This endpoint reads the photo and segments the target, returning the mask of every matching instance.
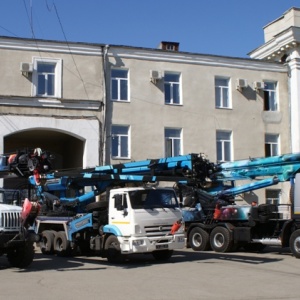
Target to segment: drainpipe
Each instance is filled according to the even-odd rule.
[[[106,126],[107,128],[106,120],[106,116],[108,107],[107,102],[108,102],[107,97],[107,82],[106,78],[107,74],[107,59],[108,55],[109,45],[104,45],[106,46],[102,46],[102,50],[103,54],[102,56],[103,62],[102,60],[103,70],[103,95],[102,116],[102,124],[100,134],[101,134],[100,141],[100,165],[103,165],[106,161],[105,156],[106,158]]]

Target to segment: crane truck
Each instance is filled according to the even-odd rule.
[[[261,250],[267,245],[273,246],[290,247],[291,252],[296,258],[300,258],[300,154],[296,153],[269,157],[252,158],[230,162],[212,164],[207,158],[203,158],[203,175],[206,179],[206,183],[202,180],[202,186],[194,184],[187,189],[183,184],[180,190],[186,190],[186,194],[183,211],[188,245],[195,251],[203,251],[211,249],[217,252],[228,252],[243,246],[245,250]],[[275,185],[280,182],[289,182],[291,186],[290,192],[291,214],[290,218],[283,218],[275,204],[269,204],[235,205],[235,195]]]
[[[26,268],[32,263],[34,256],[34,243],[38,241],[40,237],[31,228],[35,218],[38,214],[39,208],[38,203],[34,202],[29,207],[28,205],[21,207],[19,192],[18,190],[0,189],[0,255],[6,254],[8,260],[11,266],[21,268]],[[0,155],[0,178],[5,178],[22,177],[26,178],[31,175],[38,179],[42,173],[47,172],[51,167],[50,161],[46,153],[39,148],[31,149],[26,148],[10,154],[4,154]]]
[[[56,172],[42,176],[36,183],[36,177],[30,175],[29,179],[32,189],[31,196],[41,202],[41,212],[35,222],[35,232],[41,236],[40,247],[44,254],[55,254],[64,256],[78,253],[82,254],[91,253],[104,257],[110,262],[116,263],[124,261],[130,254],[141,253],[151,253],[156,260],[168,260],[175,249],[181,249],[185,247],[184,225],[178,199],[174,189],[167,187],[158,187],[154,184],[160,181],[185,181],[194,176],[194,163],[198,162],[198,155],[182,156],[140,161],[64,172]]]

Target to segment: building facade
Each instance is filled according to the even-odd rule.
[[[294,99],[290,93],[298,87],[291,87],[300,79],[291,79],[291,67],[297,65],[298,58],[294,58],[294,64],[266,58],[264,46],[253,51],[248,59],[180,52],[179,43],[162,42],[158,49],[98,44],[74,43],[4,37],[0,37],[0,121],[0,148],[3,153],[12,152],[23,147],[41,147],[57,155],[56,168],[88,167],[98,165],[193,153],[205,153],[211,161],[226,161],[291,152],[298,149],[297,130],[290,127],[298,115],[296,111],[300,95]],[[265,194],[263,190],[250,195],[241,195],[242,200],[248,201],[248,196],[284,203],[288,203],[288,193],[283,184]],[[292,9],[296,14],[298,9]]]

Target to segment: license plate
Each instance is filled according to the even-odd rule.
[[[156,249],[168,249],[168,244],[164,244],[162,245],[156,245]]]

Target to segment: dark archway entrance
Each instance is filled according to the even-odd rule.
[[[84,141],[81,140],[75,137],[62,132],[50,130],[29,130],[27,131],[18,132],[4,137],[4,153],[15,153],[18,149],[31,148],[39,148],[51,152],[55,157],[53,164],[53,169],[58,170],[62,170],[76,168],[81,168],[83,165],[83,161]],[[5,179],[4,184],[5,188],[17,188],[25,181],[14,178],[10,179]]]

